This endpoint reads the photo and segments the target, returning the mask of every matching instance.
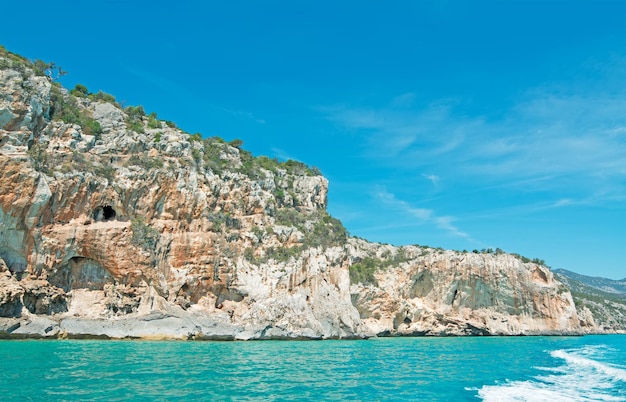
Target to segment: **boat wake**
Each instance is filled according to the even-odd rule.
[[[535,367],[541,372],[531,380],[521,381],[507,381],[503,383],[494,385],[486,385],[477,390],[479,397],[486,401],[626,401],[626,366],[610,364],[600,360],[605,353],[610,353],[610,349],[596,346],[579,349],[550,351],[550,355],[562,363],[556,367]]]

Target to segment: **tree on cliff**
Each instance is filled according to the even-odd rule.
[[[41,60],[35,60],[33,64],[33,69],[36,75],[45,76],[51,81],[55,81],[68,73],[61,68],[61,67],[56,65],[56,63],[52,62],[45,62]]]

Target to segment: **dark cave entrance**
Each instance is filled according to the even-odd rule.
[[[104,206],[103,209],[103,217],[105,221],[107,221],[115,218],[116,217],[116,213],[114,209],[110,206]]]
[[[115,219],[117,214],[115,210],[110,206],[108,205],[104,205],[106,206],[100,206],[95,209],[94,214],[94,220],[97,221],[109,221]]]

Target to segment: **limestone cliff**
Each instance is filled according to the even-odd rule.
[[[517,257],[508,254],[476,253],[464,253],[416,246],[394,247],[369,244],[363,241],[356,241],[351,243],[355,248],[350,255],[358,255],[361,262],[354,265],[363,270],[363,261],[376,261],[376,265],[385,267],[374,272],[369,279],[351,285],[352,300],[360,313],[365,329],[378,334],[421,335],[451,335],[563,334],[596,329],[579,319],[570,291],[557,281],[546,267],[530,262],[523,262]]]
[[[111,95],[77,86],[70,92],[50,80],[50,64],[32,63],[0,48],[0,318],[0,331],[4,336],[83,337],[165,337],[201,339],[336,338],[402,334],[521,334],[594,332],[593,323],[579,318],[569,292],[545,267],[524,263],[511,255],[489,256],[433,250],[414,246],[397,248],[349,238],[341,223],[326,213],[328,181],[315,170],[295,161],[281,162],[264,157],[254,157],[241,148],[241,143],[190,135],[138,107],[122,108]],[[376,265],[365,281],[357,275],[365,262]]]
[[[578,312],[580,316],[587,316],[604,332],[623,332],[626,327],[626,280],[617,281],[604,278],[593,277],[577,274],[573,272],[562,269],[557,269],[555,273],[558,279],[562,282],[569,288]]]

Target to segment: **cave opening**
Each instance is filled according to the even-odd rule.
[[[95,209],[94,214],[94,220],[97,221],[109,221],[115,219],[117,214],[115,210],[110,206],[108,205],[104,205],[106,206],[100,206]]]
[[[107,221],[115,218],[116,217],[116,213],[114,209],[110,206],[104,206],[103,209],[103,217],[105,221]]]

